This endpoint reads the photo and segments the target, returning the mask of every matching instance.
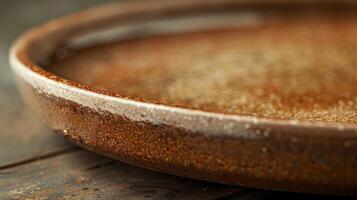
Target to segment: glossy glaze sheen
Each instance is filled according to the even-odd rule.
[[[256,118],[186,109],[155,104],[122,97],[114,93],[98,89],[64,79],[37,66],[42,64],[52,55],[56,48],[73,35],[98,28],[98,24],[107,24],[114,21],[130,20],[134,16],[143,19],[178,15],[196,10],[205,11],[233,9],[240,10],[260,8],[257,11],[281,7],[294,10],[294,5],[300,8],[308,5],[310,9],[319,5],[316,1],[285,4],[281,1],[264,3],[258,1],[193,1],[130,2],[118,5],[112,5],[96,8],[50,22],[31,31],[21,37],[12,48],[11,58],[12,66],[18,80],[20,90],[27,103],[38,112],[51,127],[64,135],[74,142],[93,151],[130,163],[152,169],[179,175],[224,183],[271,189],[320,193],[349,194],[356,194],[357,175],[356,168],[357,137],[356,126],[349,124],[330,124]],[[348,10],[355,9],[355,4],[342,4],[343,8]]]

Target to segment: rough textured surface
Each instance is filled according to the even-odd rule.
[[[0,25],[1,29],[0,34],[0,142],[0,199],[218,199],[300,199],[342,199],[342,197],[313,196],[300,194],[265,191],[226,186],[167,175],[135,167],[111,160],[77,148],[56,135],[45,126],[21,103],[8,67],[7,57],[10,40],[30,26],[51,18],[100,1],[91,0],[81,1],[82,0],[61,1],[60,5],[56,0],[16,1],[0,1]]]
[[[316,193],[355,194],[356,175],[355,170],[357,160],[355,154],[348,153],[357,151],[357,147],[354,137],[354,130],[344,131],[344,137],[336,137],[335,129],[312,129],[300,127],[296,128],[279,126],[252,125],[246,129],[264,136],[257,138],[242,138],[226,135],[207,136],[206,134],[164,124],[155,124],[145,121],[134,121],[122,115],[105,111],[98,111],[75,102],[46,94],[34,89],[24,81],[20,81],[19,85],[26,100],[50,126],[78,145],[106,156],[132,164],[167,173],[203,180],[268,189],[277,189],[291,191],[302,191]],[[327,137],[322,137],[323,133]],[[321,135],[317,139],[316,135]]]
[[[8,1],[0,1],[0,24],[2,28],[0,32],[0,144],[0,199],[176,199],[233,199],[238,196],[244,198],[251,195],[256,199],[263,199],[275,195],[274,193],[249,190],[187,179],[158,173],[117,162],[85,151],[73,146],[61,137],[55,134],[46,126],[28,109],[24,106],[18,94],[7,60],[10,42],[19,34],[31,26],[53,17],[88,6],[99,1],[92,0],[80,1],[81,0],[61,1],[61,6],[58,6],[58,1],[47,0],[35,1]],[[299,196],[294,194],[290,195]]]
[[[75,52],[63,59],[56,61],[49,69],[56,74],[83,84],[119,94],[126,97],[132,97],[160,103],[216,112],[270,118],[346,124],[357,124],[357,54],[357,15],[350,13],[342,16],[338,13],[292,13],[280,21],[278,16],[267,18],[249,27],[155,37],[112,43]]]

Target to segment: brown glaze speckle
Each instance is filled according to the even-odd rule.
[[[167,90],[146,91],[132,97],[128,88],[122,88],[116,92],[120,85],[115,84],[113,89],[102,88],[97,85],[65,79],[42,68],[58,47],[62,47],[63,43],[77,34],[86,32],[114,22],[131,22],[132,18],[148,19],[179,15],[199,10],[204,12],[233,10],[240,11],[248,8],[254,12],[267,14],[269,10],[284,10],[286,14],[296,10],[312,9],[314,13],[320,10],[338,10],[340,14],[333,14],[333,19],[321,18],[298,24],[299,20],[293,18],[298,32],[295,39],[308,39],[311,31],[315,34],[320,31],[313,26],[316,22],[322,20],[326,26],[320,27],[328,31],[322,33],[321,37],[315,36],[313,41],[294,44],[290,25],[279,30],[290,34],[277,37],[271,32],[266,36],[278,38],[272,47],[260,45],[263,49],[270,51],[285,45],[295,48],[272,55],[273,61],[281,61],[283,55],[293,56],[293,60],[285,60],[288,64],[292,61],[293,69],[301,69],[298,77],[289,77],[293,80],[311,80],[312,74],[332,82],[317,81],[317,85],[328,90],[327,98],[336,96],[343,101],[352,97],[334,90],[335,87],[349,90],[348,94],[354,95],[355,90],[342,82],[336,81],[341,74],[347,76],[343,80],[349,83],[353,82],[355,75],[352,66],[355,57],[346,60],[342,59],[355,54],[350,50],[355,43],[354,32],[356,28],[344,25],[352,23],[357,9],[357,5],[351,1],[310,1],[296,2],[280,0],[264,1],[220,0],[191,0],[169,1],[163,0],[156,3],[149,1],[133,1],[96,8],[58,19],[36,28],[22,36],[15,44],[11,53],[11,63],[17,78],[20,90],[25,100],[52,128],[80,146],[107,156],[133,164],[160,171],[200,179],[252,187],[303,192],[356,195],[357,174],[356,170],[357,162],[357,131],[354,118],[342,112],[330,116],[316,117],[316,110],[303,110],[314,118],[298,118],[296,112],[286,112],[282,115],[276,113],[267,120],[263,115],[269,113],[253,114],[252,110],[232,108],[232,100],[223,95],[204,98],[193,98],[189,101],[170,97]],[[189,44],[181,38],[205,35],[202,42],[206,44],[208,35],[213,40],[220,39],[214,35],[245,34],[235,29],[228,29],[217,31],[177,35],[173,38],[182,39],[182,47]],[[178,53],[179,49],[169,49],[171,36],[131,41],[124,44],[133,47],[157,40],[162,41],[163,47]],[[166,72],[160,70],[167,65],[148,65],[146,58],[144,63],[148,69],[157,67],[159,71],[143,70],[151,76]],[[275,21],[267,21],[269,26],[254,30],[254,36],[259,36],[259,30],[268,30],[283,26]],[[307,68],[318,59],[327,68],[322,74],[316,73],[317,68]],[[307,65],[297,65],[295,54],[307,56]],[[141,95],[151,94],[152,91],[164,106],[151,103],[152,99]],[[212,102],[222,102],[222,98],[229,105],[200,103],[199,99],[216,100]],[[193,81],[193,73],[187,68],[182,68],[190,73],[182,75],[181,80]],[[216,83],[219,79],[211,77],[202,85],[202,89],[211,89],[210,80]],[[263,57],[248,62],[257,64],[267,71]],[[308,50],[314,40],[319,44],[323,44],[325,48],[312,47],[317,56]],[[212,57],[216,64],[231,62],[217,60],[216,54],[204,54]],[[207,63],[197,69],[198,74],[205,74]],[[130,71],[126,70],[131,83],[136,83]],[[173,106],[178,106],[210,111],[204,112],[191,109],[181,109]],[[283,72],[291,70],[278,64],[276,67]],[[226,47],[221,49],[228,60],[236,56],[227,56]],[[301,82],[305,87],[295,89],[311,89],[307,82]],[[121,49],[124,43],[117,43],[111,47]],[[259,117],[241,117],[243,111],[250,111],[246,115]],[[158,62],[157,54],[153,53],[150,57]],[[217,68],[207,68],[208,72],[216,72]],[[255,83],[245,77],[240,77],[248,83]],[[184,58],[189,55],[182,51],[179,55]],[[195,88],[188,85],[189,95]],[[302,108],[310,107],[308,103],[303,102]],[[309,27],[309,31],[301,31],[301,27]],[[189,66],[197,67],[196,63],[188,62]],[[232,48],[232,50],[244,53],[244,50]],[[254,39],[247,37],[247,41],[254,43]],[[144,81],[144,76],[140,73],[139,80]],[[305,70],[313,73],[303,76]],[[342,41],[343,46],[338,45],[337,39]],[[330,53],[338,55],[334,57],[326,56]],[[242,74],[253,75],[249,70]],[[280,86],[286,89],[291,83]],[[280,75],[276,77],[285,80],[285,76]],[[238,87],[239,91],[251,93]],[[306,121],[288,120],[284,119],[300,119]],[[327,101],[328,106],[336,101]],[[173,88],[175,92],[185,91]],[[222,45],[230,45],[223,40]],[[240,40],[232,40],[234,45]],[[165,59],[170,54],[162,54]],[[338,68],[335,64],[339,64],[343,68]],[[134,69],[140,65],[131,65]],[[235,72],[233,65],[229,69]],[[94,70],[96,66],[87,66]],[[186,98],[188,94],[179,94]],[[266,42],[264,37],[257,37]],[[162,64],[169,64],[164,59]],[[225,70],[220,70],[226,77]],[[122,94],[129,96],[122,99]],[[142,84],[134,85],[144,88]],[[218,94],[211,91],[207,94]],[[115,68],[127,67],[119,65]],[[341,34],[343,29],[347,34]],[[254,50],[255,46],[247,49]],[[206,50],[215,50],[205,47]],[[352,70],[350,74],[345,71]],[[109,48],[105,46],[97,48]],[[289,108],[289,104],[283,104]]]
[[[178,34],[123,41],[72,52],[74,54],[51,63],[48,70],[65,78],[90,86],[127,97],[137,98],[152,102],[214,112],[269,118],[345,124],[357,124],[357,50],[357,15],[352,13],[343,15],[327,13],[306,13],[302,12],[279,19],[279,15],[271,17],[254,27],[225,29],[212,31]]]
[[[36,92],[25,83],[21,83],[22,92],[27,96],[26,101],[39,112],[40,116],[53,128],[73,142],[92,151],[133,164],[156,170],[173,174],[222,183],[273,189],[287,189],[291,191],[302,191],[326,193],[331,192],[342,194],[355,194],[354,186],[356,178],[355,168],[357,161],[355,154],[349,153],[357,151],[357,143],[351,143],[346,149],[346,142],[351,142],[350,138],[314,138],[313,132],[325,131],[327,135],[332,130],[295,129],[297,130],[277,126],[268,128],[271,133],[269,137],[253,140],[249,140],[226,136],[227,137],[214,136],[208,137],[203,134],[163,124],[157,125],[142,121],[133,121],[123,116],[105,112],[99,112],[67,100],[61,99]],[[268,129],[259,125],[251,125],[250,130],[263,134]],[[305,131],[312,132],[311,137],[297,138]]]

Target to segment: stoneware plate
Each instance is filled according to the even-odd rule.
[[[214,28],[240,24],[246,26],[262,18],[268,17],[270,13],[278,12],[282,15],[298,10],[311,9],[344,10],[357,13],[356,4],[352,1],[294,1],[224,0],[220,1],[206,0],[179,0],[175,1],[131,1],[97,7],[59,18],[34,28],[21,36],[12,47],[10,55],[11,63],[21,94],[28,105],[34,109],[49,126],[76,144],[103,155],[135,165],[162,172],[214,182],[267,189],[317,193],[357,195],[357,127],[352,124],[299,121],[227,114],[196,109],[172,106],[133,98],[123,97],[119,94],[106,91],[63,78],[45,69],[48,64],[55,55],[60,56],[66,53],[64,49],[76,49],[117,40],[124,40],[130,38]]]

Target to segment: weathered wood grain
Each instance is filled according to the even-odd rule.
[[[103,199],[218,199],[246,193],[249,190],[236,187],[220,185],[201,181],[197,181],[147,170],[111,160],[80,149],[72,149],[72,150],[44,159],[4,169],[0,169],[0,199],[24,199],[28,198],[39,199],[55,199],[60,198],[64,199],[68,198],[77,199],[94,199],[98,198]]]
[[[334,197],[298,194],[294,193],[278,192],[273,192],[242,188],[200,181],[169,175],[140,168],[112,160],[78,148],[72,148],[72,149],[25,163],[19,163],[18,165],[0,169],[0,199],[130,199],[190,199],[197,200],[201,199],[224,200],[248,200],[257,199],[261,200],[276,199],[293,199],[297,200],[310,199],[334,199]],[[343,199],[341,196],[337,199]]]

